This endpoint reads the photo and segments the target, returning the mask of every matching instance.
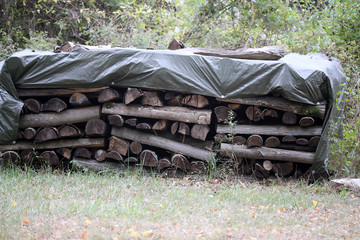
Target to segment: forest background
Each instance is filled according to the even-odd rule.
[[[125,47],[165,49],[174,38],[180,40],[190,47],[198,47],[232,49],[247,47],[260,47],[268,45],[284,45],[288,52],[295,52],[303,54],[322,53],[339,59],[347,77],[344,118],[341,122],[344,135],[328,139],[332,142],[330,155],[329,170],[337,176],[359,176],[360,172],[360,92],[359,64],[360,46],[360,0],[330,0],[326,1],[314,0],[150,0],[100,0],[96,1],[68,0],[0,0],[0,60],[4,60],[14,52],[27,48],[39,50],[53,50],[55,46],[68,41],[90,45],[110,45],[114,47]]]

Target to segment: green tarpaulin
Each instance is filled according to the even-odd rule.
[[[0,104],[1,108],[0,117],[0,144],[11,143],[16,139],[20,112],[23,104],[17,95],[16,88],[62,88],[116,86],[123,87],[137,87],[185,92],[227,99],[242,97],[262,96],[272,93],[280,93],[283,97],[293,101],[310,104],[316,104],[327,101],[328,107],[324,124],[324,131],[315,155],[315,161],[313,165],[314,172],[322,172],[326,170],[329,148],[328,134],[331,120],[338,121],[339,113],[335,106],[337,93],[341,88],[341,84],[345,83],[345,76],[337,59],[331,59],[321,54],[309,55],[289,54],[277,61],[245,60],[196,55],[181,52],[166,50],[112,49],[92,51],[81,48],[69,53],[59,53],[22,51],[11,56],[0,64]]]

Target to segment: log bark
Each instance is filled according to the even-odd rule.
[[[249,148],[254,147],[259,147],[263,145],[263,140],[261,136],[259,135],[252,135],[250,136],[249,136],[246,142],[246,143]]]
[[[70,137],[74,138],[76,137],[80,137],[82,133],[81,134],[81,130],[77,127],[73,125],[63,125],[58,128],[59,136],[61,138],[65,138]]]
[[[272,109],[264,109],[261,114],[261,119],[274,119],[278,118],[278,114],[276,110]]]
[[[53,98],[49,100],[42,105],[42,111],[59,112],[57,113],[61,112],[67,108],[67,105],[64,101],[59,98]]]
[[[315,136],[313,137],[309,140],[309,141],[308,145],[312,147],[317,147],[318,144],[320,140],[320,136]]]
[[[70,96],[69,101],[70,105],[72,105],[74,107],[83,107],[90,106],[91,104],[90,100],[88,98],[85,94],[77,92],[78,93],[74,93]]]
[[[182,100],[182,104],[185,105],[197,108],[204,108],[204,107],[209,105],[209,101],[208,100],[205,96],[199,95],[186,95]]]
[[[120,162],[124,162],[123,158],[119,152],[115,151],[110,151],[106,153],[106,158],[109,159],[115,160]]]
[[[109,147],[108,151],[115,151],[119,152],[122,156],[127,156],[128,150],[130,145],[129,141],[125,140],[126,139],[119,138],[115,136],[111,136],[109,142]],[[111,134],[114,135],[116,134]]]
[[[92,154],[91,153],[87,148],[81,147],[79,148],[77,148],[74,152],[74,157],[89,159],[91,159]]]
[[[139,98],[143,96],[144,95],[142,91],[143,90],[141,90],[137,88],[128,88],[124,95],[124,102],[126,105],[129,104]]]
[[[195,138],[193,139],[198,139],[204,141],[205,141],[208,134],[210,130],[210,129],[207,125],[201,124],[195,124],[191,129],[191,137]]]
[[[125,119],[125,123],[130,126],[135,127],[136,127],[137,123],[137,118],[130,118],[126,120]]]
[[[174,167],[179,168],[185,172],[186,172],[191,169],[191,168],[190,164],[188,160],[184,155],[180,154],[174,154],[171,159],[171,162]]]
[[[287,143],[295,143],[296,141],[296,137],[291,135],[286,135],[288,136],[284,136],[282,139],[282,142]]]
[[[325,117],[326,105],[313,105],[296,102],[288,100],[284,98],[266,97],[258,97],[254,98],[245,98],[227,99],[217,98],[218,101],[223,102],[237,103],[241,104],[252,105],[256,106],[267,107],[283,111],[289,111],[300,115],[314,117],[318,117],[322,119]]]
[[[179,127],[179,122],[174,122],[171,126],[171,132],[174,136],[178,131]]]
[[[119,163],[115,162],[106,161],[102,162],[99,162],[95,160],[91,160],[85,159],[87,160],[77,158],[75,157],[72,162],[76,169],[86,169],[98,172],[109,172],[122,173],[121,165]]]
[[[32,99],[28,99],[24,100],[24,105],[27,110],[32,112],[35,113],[39,113],[41,110],[41,105],[40,101],[30,98]]]
[[[53,140],[51,141],[38,143],[34,142],[26,141],[19,141],[15,144],[5,145],[0,145],[0,151],[13,150],[38,149],[53,149],[67,147],[67,148],[84,147],[104,147],[104,139],[102,138],[81,138],[79,139],[57,140]]]
[[[168,129],[169,125],[169,121],[164,119],[160,119],[162,120],[159,120],[156,122],[155,123],[152,127],[153,130],[158,131],[166,131]]]
[[[38,89],[40,88],[32,89],[17,89],[17,94],[18,92],[19,97],[39,97],[60,96],[69,96],[73,94],[78,92],[85,93],[97,93],[106,88],[108,87],[101,87],[99,88],[75,88],[59,89],[55,88],[51,89],[52,88],[46,89]]]
[[[291,112],[285,112],[282,117],[282,123],[288,125],[293,125],[297,123],[297,115],[295,113]]]
[[[56,128],[52,127],[46,127],[39,130],[34,139],[35,142],[41,142],[58,139],[58,132]]]
[[[138,142],[134,141],[130,144],[130,150],[133,154],[137,154],[136,155],[141,153],[142,151],[142,144]]]
[[[245,112],[248,119],[252,121],[256,121],[254,122],[261,120],[261,114],[262,112],[258,107],[254,106],[249,106],[248,108],[247,106],[246,112]]]
[[[249,134],[268,135],[285,136],[289,135],[302,136],[308,136],[321,135],[322,127],[317,126],[313,126],[305,128],[298,126],[293,126],[271,125],[236,125],[233,129],[227,125],[223,125],[219,124],[216,131],[218,133],[231,133],[232,131],[236,134]]]
[[[245,145],[246,143],[246,139],[242,136],[236,136],[232,138],[231,142],[232,144],[241,145]]]
[[[102,114],[119,114],[125,116],[141,117],[146,118],[163,119],[175,121],[180,121],[188,123],[209,124],[211,123],[211,110],[201,109],[196,109],[196,110],[183,107],[167,106],[162,107],[158,107],[135,105],[127,105],[119,103],[105,103],[102,109]]]
[[[5,165],[12,165],[17,166],[21,163],[21,159],[18,153],[14,151],[7,151],[3,153],[0,153],[0,157],[2,158]]]
[[[274,163],[272,165],[272,170],[278,175],[282,177],[288,176],[293,170],[293,162],[289,161],[290,162]]]
[[[218,123],[223,122],[229,117],[229,112],[233,110],[229,107],[223,106],[219,106],[214,108],[214,112]],[[234,120],[237,116],[235,112],[234,112],[233,111]]]
[[[31,140],[35,138],[36,134],[36,130],[34,128],[30,127],[29,127],[25,129],[23,133],[23,137],[28,140]]]
[[[28,114],[20,116],[19,128],[35,127],[52,126],[58,126],[64,124],[72,124],[76,123],[85,122],[93,118],[100,118],[100,106],[93,106],[91,107],[82,108],[76,109],[68,109],[63,111],[59,113],[48,113]]]
[[[153,128],[152,127],[149,123],[138,123],[136,126],[137,129],[149,130]]]
[[[188,124],[181,122],[179,124],[178,134],[179,133],[183,135],[190,135],[190,128]]]
[[[104,161],[106,160],[106,156],[107,152],[103,149],[100,149],[96,150],[96,151],[94,155],[95,160],[99,161],[100,162]]]
[[[309,164],[313,164],[315,154],[314,153],[298,151],[279,149],[269,148],[263,147],[251,148],[247,148],[246,146],[226,144],[227,143],[221,143],[221,153],[224,154],[227,152],[232,152],[237,155],[241,157],[253,159],[264,159],[271,160],[288,161],[304,163]]]
[[[145,151],[144,149],[140,155],[140,162],[143,166],[150,167],[157,167],[158,165],[158,159],[157,154],[153,151],[145,149]]]
[[[118,114],[113,114],[115,115],[108,115],[108,120],[109,124],[115,126],[119,127],[123,126],[124,122],[124,120],[122,116]]]
[[[107,127],[106,123],[102,120],[97,118],[94,118],[87,121],[85,128],[85,132],[87,136],[95,137],[98,136],[104,136],[106,132]]]
[[[59,148],[55,150],[57,154],[58,154],[66,159],[70,160],[71,158],[71,152],[72,152],[70,148],[62,147],[64,148]]]
[[[147,105],[156,107],[160,107],[164,106],[164,101],[160,96],[159,92],[143,91],[143,95],[144,94],[141,102],[143,106],[144,105]]]
[[[172,165],[169,159],[165,158],[163,158],[159,160],[158,163],[158,170],[160,171],[170,167],[172,167]]]
[[[124,159],[124,163],[129,163],[127,164],[132,163],[138,163],[138,159],[135,157],[127,157],[129,158]]]
[[[315,121],[312,117],[302,117],[299,122],[299,125],[302,127],[308,127],[314,125]]]
[[[98,97],[98,102],[101,103],[109,102],[114,101],[118,101],[121,97],[120,93],[114,89],[110,88],[108,88],[101,91]]]
[[[152,146],[164,149],[173,152],[179,153],[189,157],[205,161],[210,161],[214,154],[212,152],[200,149],[184,144],[171,140],[158,136],[147,133],[145,133],[123,127],[121,128],[113,127],[111,133],[112,135],[134,141],[137,141],[143,144]]]
[[[309,141],[307,139],[303,138],[299,138],[296,140],[296,144],[303,146],[304,146],[308,145]]]
[[[45,162],[51,166],[55,166],[59,165],[60,162],[58,157],[56,153],[54,152],[56,151],[46,151],[42,153],[41,153],[39,157],[40,160],[44,162]]]
[[[270,137],[268,137],[265,141],[264,146],[267,147],[271,148],[275,148],[279,147],[281,143],[278,137],[272,136]]]

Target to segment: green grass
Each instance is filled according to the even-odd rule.
[[[9,169],[0,171],[0,239],[325,239],[358,239],[360,235],[360,202],[358,197],[350,192],[343,191],[339,193],[331,190],[326,184],[308,185],[300,181],[282,181],[275,179],[271,184],[249,181],[241,178],[224,181],[206,180],[196,177],[187,176],[181,179],[168,178],[166,179],[137,172],[123,175],[86,173],[58,174],[47,172],[37,173]]]

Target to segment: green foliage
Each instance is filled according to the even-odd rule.
[[[324,1],[302,0],[293,1],[275,0],[214,0],[110,0],[92,1],[73,0],[5,0],[0,2],[1,13],[0,18],[0,60],[4,59],[12,53],[25,48],[50,49],[66,41],[92,45],[107,45],[125,47],[164,49],[173,38],[181,40],[188,46],[233,49],[243,47],[256,47],[280,44],[285,45],[288,51],[305,54],[319,52],[339,59],[348,78],[348,83],[345,90],[346,98],[343,103],[345,107],[345,118],[341,123],[344,127],[344,135],[342,139],[334,140],[331,150],[330,166],[340,174],[344,172],[343,162],[348,164],[351,174],[355,175],[359,174],[359,146],[352,143],[359,142],[359,92],[360,82],[359,78],[360,36],[360,5],[358,0],[334,0]]]

